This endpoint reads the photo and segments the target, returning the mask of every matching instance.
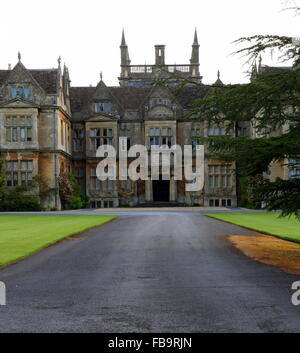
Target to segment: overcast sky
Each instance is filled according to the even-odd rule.
[[[289,11],[282,11],[288,5],[282,0],[254,0],[250,1],[240,0],[187,0],[183,1],[173,0],[83,0],[53,0],[49,1],[35,0],[2,0],[0,28],[2,33],[1,40],[0,69],[6,69],[9,62],[14,66],[17,61],[17,53],[20,49],[23,64],[28,68],[51,68],[57,66],[57,59],[60,54],[69,69],[73,86],[95,85],[99,80],[100,71],[103,71],[103,79],[107,85],[118,85],[117,78],[120,72],[120,46],[122,26],[124,29],[132,64],[154,64],[154,44],[166,44],[166,64],[189,64],[195,26],[197,28],[200,47],[200,70],[204,83],[212,83],[216,80],[217,70],[220,69],[222,82],[227,83],[244,82],[248,80],[244,72],[249,68],[243,65],[243,59],[229,55],[237,48],[230,43],[239,37],[257,34],[276,34],[300,37],[299,23],[300,17]],[[263,63],[271,64],[270,57],[265,57]]]

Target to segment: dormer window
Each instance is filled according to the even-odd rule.
[[[94,103],[94,112],[96,113],[100,113],[102,112],[106,113],[110,113],[111,109],[111,103],[109,102],[96,102],[98,103]]]
[[[170,105],[170,101],[169,99],[159,98],[154,98],[152,99],[151,100],[150,104],[151,106],[160,105],[166,105],[166,106]]]
[[[29,87],[27,86],[12,86],[11,89],[11,95],[13,99],[16,98],[22,98],[24,99],[29,98]]]

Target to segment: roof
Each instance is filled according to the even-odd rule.
[[[70,97],[71,111],[74,112],[81,112],[86,103],[87,103],[92,100],[91,99],[94,93],[96,88],[94,87],[70,87]]]
[[[186,86],[182,88],[174,88],[176,87],[171,88],[172,91],[178,101],[183,107],[184,108],[186,108],[190,107],[194,100],[198,98],[204,98],[206,94],[210,88],[210,86],[206,86],[201,84],[201,85]]]
[[[261,74],[272,74],[277,73],[281,71],[290,70],[294,69],[293,68],[292,66],[275,66],[277,67],[264,65],[261,68]]]
[[[11,70],[0,70],[0,83],[4,82],[8,76],[8,75],[10,71]]]
[[[35,69],[33,70],[28,70],[28,71],[32,76],[39,84],[45,91],[48,94],[53,94],[57,93],[57,87],[58,69]],[[12,70],[0,70],[0,84],[5,82],[9,75]]]
[[[148,97],[153,87],[135,87],[131,86],[121,87],[115,86],[117,87],[107,87],[108,90],[113,98],[115,98],[117,103],[125,110],[138,110]],[[87,106],[93,102],[93,96],[97,87],[71,87],[70,92],[71,110],[73,114],[78,115],[75,113],[82,113],[82,117],[85,115]],[[200,85],[188,86],[182,88],[168,87],[181,105],[185,108],[189,107],[195,99],[204,97],[210,86]]]
[[[34,78],[40,85],[45,91],[48,94],[55,94],[57,91],[57,89],[58,69],[46,69],[42,70],[28,70],[32,75]]]
[[[138,109],[145,100],[150,93],[152,87],[109,87],[111,93],[118,101],[121,105],[123,109],[134,110],[134,109]]]

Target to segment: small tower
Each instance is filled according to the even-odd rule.
[[[217,79],[214,84],[215,85],[220,86],[224,85],[220,78],[220,70],[218,70],[217,73]]]
[[[199,46],[198,40],[197,31],[195,27],[194,38],[194,40],[192,46],[192,52],[190,61],[191,67],[191,75],[194,76],[199,76],[199,50],[200,44]]]
[[[257,64],[255,60],[252,66],[250,77],[250,81],[256,80],[254,79],[257,77],[258,71]]]
[[[165,45],[155,45],[155,65],[161,66],[165,65]]]
[[[128,77],[130,68],[129,69],[130,63],[129,53],[128,48],[125,39],[124,28],[122,31],[122,36],[120,48],[121,54],[121,77]]]
[[[262,74],[262,56],[260,55],[258,59],[258,69],[257,70],[258,74]]]

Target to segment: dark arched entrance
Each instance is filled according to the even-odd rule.
[[[168,202],[170,199],[170,181],[168,180],[153,180],[153,201],[161,201]]]

